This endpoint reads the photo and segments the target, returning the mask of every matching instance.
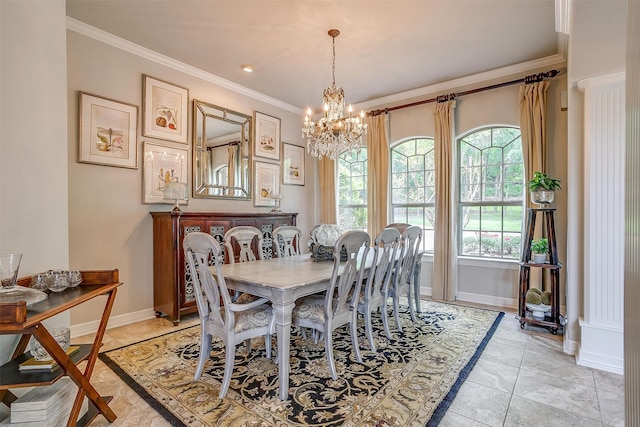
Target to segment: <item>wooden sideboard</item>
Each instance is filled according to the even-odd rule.
[[[153,267],[154,309],[158,317],[165,315],[177,326],[181,316],[197,311],[192,279],[187,275],[182,243],[184,236],[192,232],[205,232],[210,234],[221,244],[224,252],[223,236],[230,229],[237,226],[253,226],[262,231],[264,240],[262,251],[265,259],[274,257],[274,248],[272,242],[272,233],[275,228],[285,225],[296,225],[297,213],[234,213],[169,211],[171,212],[151,212],[153,219]],[[230,261],[225,253],[225,263]]]

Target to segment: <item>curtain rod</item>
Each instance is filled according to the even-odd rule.
[[[406,104],[371,111],[366,115],[373,117],[381,114],[385,114],[391,111],[412,107],[434,102],[443,102],[455,99],[457,97],[512,85],[520,83],[530,84],[544,80],[546,78],[552,78],[560,74],[560,70],[552,70],[530,75],[520,79],[510,81],[487,86],[456,93],[452,93],[445,95],[441,95],[433,98]]]

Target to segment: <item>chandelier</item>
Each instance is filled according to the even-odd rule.
[[[344,91],[342,87],[337,87],[335,83],[335,38],[341,33],[336,29],[330,29],[327,34],[332,37],[333,51],[333,63],[332,68],[333,80],[332,85],[323,91],[324,116],[316,122],[311,121],[311,109],[308,110],[302,130],[302,137],[307,139],[307,150],[311,155],[319,158],[328,157],[334,161],[341,152],[359,148],[362,144],[362,136],[367,133],[367,126],[364,122],[364,111],[361,112],[360,116],[352,117],[352,108],[349,104],[348,117],[343,117],[345,105],[344,100]]]

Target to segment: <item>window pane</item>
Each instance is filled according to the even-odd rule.
[[[523,206],[506,206],[503,208],[504,216],[504,224],[503,228],[505,232],[511,232],[520,233],[522,229],[523,221]]]
[[[502,208],[499,206],[484,206],[481,210],[481,219],[480,223],[481,225],[480,229],[484,232],[489,231],[502,231]]]
[[[520,251],[521,239],[520,233],[504,233],[503,238],[503,256],[507,258],[514,258],[518,259],[520,255]]]
[[[462,230],[476,231],[480,231],[480,208],[473,206],[466,206],[462,207],[461,214],[461,220]]]
[[[461,254],[471,256],[480,256],[479,232],[465,231],[462,234],[462,243]]]

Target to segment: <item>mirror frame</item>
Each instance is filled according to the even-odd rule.
[[[193,104],[192,129],[192,197],[197,198],[206,198],[236,200],[251,200],[252,196],[251,189],[251,172],[253,137],[253,125],[252,116],[212,104],[194,99]],[[210,179],[205,179],[206,170],[202,167],[204,160],[203,154],[206,150],[206,134],[208,118],[223,121],[230,124],[237,124],[240,128],[240,134],[247,136],[241,144],[246,143],[246,154],[241,154],[240,161],[246,161],[246,168],[240,168],[240,178],[241,184],[231,187],[227,185],[223,186],[212,183]],[[198,118],[202,119],[202,129],[198,129]],[[210,194],[214,188],[223,194]],[[230,192],[238,193],[236,195],[230,194]]]

